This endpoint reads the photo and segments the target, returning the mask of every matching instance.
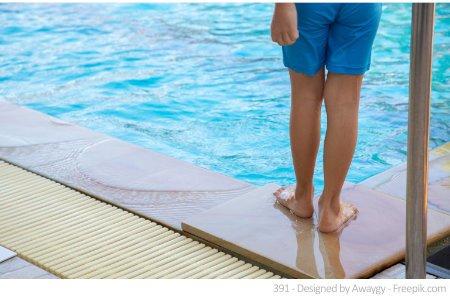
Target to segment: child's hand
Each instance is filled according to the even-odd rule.
[[[296,8],[294,3],[276,3],[271,25],[271,34],[272,40],[282,46],[289,45],[293,44],[299,37],[297,26],[297,13]]]

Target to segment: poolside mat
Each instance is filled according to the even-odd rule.
[[[270,184],[245,194],[235,199],[213,208],[183,222],[182,227],[184,231],[261,263],[290,276],[300,278],[367,278],[402,260],[405,254],[405,201],[361,186],[345,183],[341,198],[358,206],[359,216],[339,233],[323,234],[316,229],[316,216],[310,219],[298,219],[286,209],[276,203],[272,193],[277,189],[278,185]],[[450,215],[428,209],[428,242],[436,241],[450,234]]]
[[[180,234],[156,223],[86,195],[53,181],[0,160],[0,244],[16,252],[22,258],[62,278],[281,278],[279,276]]]

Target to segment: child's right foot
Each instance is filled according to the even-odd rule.
[[[328,205],[324,205],[319,199],[319,223],[318,227],[319,231],[324,233],[328,233],[336,231],[342,228],[346,225],[352,220],[356,218],[358,211],[356,207],[350,203],[340,202],[340,206],[339,211],[333,209]]]

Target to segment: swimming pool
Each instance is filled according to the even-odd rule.
[[[281,63],[281,49],[270,41],[269,27],[273,5],[262,4],[0,4],[0,99],[20,104],[168,155],[256,184],[271,182],[286,184],[294,182],[288,136],[289,104],[289,85],[287,73]],[[411,8],[409,4],[385,4],[379,31],[374,47],[371,71],[366,76],[361,99],[359,137],[356,152],[348,177],[349,181],[358,182],[406,160],[409,47]],[[450,4],[437,4],[433,74],[433,85],[430,147],[436,147],[449,140],[450,79]],[[323,187],[322,159],[323,141],[326,127],[325,110],[322,112],[322,141],[315,174],[316,192]]]

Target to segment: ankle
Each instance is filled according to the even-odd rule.
[[[310,189],[296,189],[295,196],[296,199],[305,201],[310,202],[312,203],[313,197],[313,191]]]
[[[338,196],[327,197],[326,195],[322,194],[320,197],[318,202],[320,210],[327,213],[339,214],[341,208],[341,204],[340,197]]]
[[[302,196],[311,195],[314,191],[314,187],[312,182],[308,182],[306,183],[297,183],[296,186],[296,195]]]
[[[329,189],[325,187],[322,192],[322,194],[320,198],[324,203],[328,202],[331,204],[335,202],[340,203],[341,189]]]

